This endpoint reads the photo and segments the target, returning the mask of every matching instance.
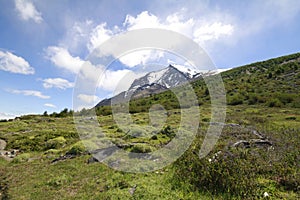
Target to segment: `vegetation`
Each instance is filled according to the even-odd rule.
[[[186,199],[300,199],[300,95],[299,87],[300,81],[299,53],[287,56],[256,63],[233,69],[222,74],[227,94],[227,111],[226,124],[216,145],[206,157],[200,159],[199,154],[210,120],[211,115],[209,91],[202,80],[198,80],[192,83],[198,98],[201,113],[197,135],[189,149],[174,163],[158,171],[138,174],[116,171],[100,163],[88,163],[91,157],[84,145],[89,141],[81,140],[74,126],[73,111],[66,109],[58,113],[22,116],[13,120],[3,120],[0,124],[0,139],[7,142],[6,151],[19,150],[16,157],[0,156],[0,199]],[[134,123],[126,127],[129,130],[124,130],[116,124],[112,115],[112,108],[106,106],[96,108],[97,118],[102,129],[106,136],[119,147],[129,152],[140,153],[147,153],[159,149],[170,142],[176,135],[181,119],[181,111],[178,100],[171,90],[145,98],[132,100],[129,109]],[[159,110],[165,113],[166,123],[157,131],[148,125],[152,120],[147,111],[157,104],[163,105],[165,110]],[[194,109],[193,101],[186,101],[183,109]],[[92,111],[85,109],[75,114],[84,115]],[[179,91],[179,96],[187,95],[186,91]],[[160,127],[155,122],[153,126]]]

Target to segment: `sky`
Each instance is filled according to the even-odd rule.
[[[245,1],[233,0],[229,1],[191,0],[167,0],[163,1],[157,0],[148,1],[132,0],[89,0],[85,1],[75,0],[10,0],[0,0],[0,95],[1,99],[0,110],[0,119],[33,113],[58,112],[66,108],[73,109],[73,91],[77,77],[88,57],[99,45],[121,33],[142,28],[157,28],[175,31],[184,35],[198,44],[205,50],[217,68],[222,69],[231,68],[258,61],[298,52],[300,51],[300,41],[299,37],[300,27],[300,1],[294,0],[260,0]],[[131,74],[132,80],[138,76],[135,67],[142,64],[146,61],[153,61],[162,58],[161,52],[149,51],[141,51],[126,55],[114,63],[118,67],[113,67],[105,71],[104,79],[98,83],[97,88],[102,91],[97,95],[85,94],[79,94],[75,97],[89,103],[98,101],[114,93],[115,88],[125,74]],[[90,70],[90,79],[102,73],[104,69]]]

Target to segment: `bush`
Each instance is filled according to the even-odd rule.
[[[242,95],[238,94],[234,95],[233,96],[228,98],[228,104],[231,105],[236,105],[243,104],[243,99]]]
[[[164,126],[163,130],[160,131],[162,135],[165,135],[169,137],[174,137],[175,136],[175,132],[173,131],[169,125],[165,127]]]
[[[45,150],[52,149],[58,149],[63,147],[66,143],[66,139],[62,136],[59,137],[55,138],[54,138],[47,141],[46,144]]]
[[[26,162],[31,158],[31,154],[29,153],[25,153],[21,154],[15,157],[12,161],[13,163],[17,163]]]
[[[138,127],[132,127],[129,133],[129,135],[135,138],[139,137],[143,137],[146,136],[146,131]]]
[[[152,148],[149,146],[145,144],[137,144],[133,146],[131,150],[131,152],[136,153],[148,153],[152,152]]]
[[[293,94],[279,93],[281,94],[277,94],[276,97],[281,102],[284,104],[286,104],[290,103],[294,101],[295,95]]]
[[[267,102],[267,106],[270,107],[282,107],[283,105],[283,104],[279,99],[275,98],[276,99],[271,99]]]
[[[248,103],[249,105],[253,105],[257,103],[258,101],[258,96],[257,98],[256,94],[250,94],[249,97]]]
[[[83,143],[81,141],[76,143],[75,143],[66,154],[73,155],[81,155],[85,153],[86,151],[86,149]]]
[[[190,185],[193,190],[205,192],[209,191],[215,195],[222,194],[222,195],[226,194],[230,197],[236,196],[244,198],[247,197],[251,200],[251,195],[255,194],[257,189],[257,184],[255,180],[255,169],[252,164],[253,164],[251,159],[248,159],[248,156],[243,153],[232,156],[228,157],[225,153],[218,154],[217,159],[209,159],[207,158],[199,159],[197,153],[189,151],[185,154],[183,158],[176,161],[174,167],[175,165],[175,182],[182,184],[186,184]],[[184,180],[184,183],[181,181]]]

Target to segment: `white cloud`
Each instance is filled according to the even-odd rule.
[[[194,30],[194,31],[193,35],[196,42],[204,42],[210,40],[215,40],[219,39],[219,37],[227,35],[228,36],[233,34],[234,28],[232,25],[228,24],[224,24],[220,22],[216,22],[211,24],[206,24]]]
[[[91,104],[96,102],[96,103],[100,101],[100,98],[94,95],[80,94],[77,96],[79,100],[83,101],[84,103]]]
[[[132,15],[127,15],[123,24],[124,27],[127,27],[127,30],[141,29],[144,28],[162,28],[163,25],[161,24],[159,18],[156,16],[151,14],[150,15],[148,11],[143,11],[135,17],[131,16]]]
[[[48,78],[43,80],[43,84],[44,88],[57,88],[62,89],[64,90],[68,88],[72,88],[74,85],[74,83],[72,83],[67,80],[60,78]]]
[[[114,71],[106,70],[100,78],[100,82],[98,83],[98,87],[107,91],[115,91],[115,93],[117,93],[125,90],[128,89],[133,80],[134,80],[132,74],[133,72],[129,70],[120,70]],[[127,84],[122,81],[123,78]],[[116,92],[115,90],[118,88],[118,89]],[[119,83],[122,82],[122,84]]]
[[[73,49],[77,47],[81,41],[87,41],[86,47],[90,53],[91,52],[105,41],[117,34],[136,29],[147,28],[160,28],[175,31],[183,34],[199,43],[215,41],[233,34],[235,26],[229,23],[222,22],[222,20],[211,20],[199,19],[189,18],[185,19],[184,13],[174,13],[163,19],[146,11],[144,11],[135,16],[129,15],[126,16],[122,26],[114,26],[113,28],[109,28],[106,22],[95,25],[93,21],[89,20],[75,23],[71,29],[67,34],[68,36],[62,44],[68,48],[66,48],[55,46],[50,46],[47,50],[48,58],[57,66],[68,70],[74,73],[78,72],[83,62],[79,57],[72,56],[68,50],[69,48]],[[157,54],[152,51],[147,51],[141,50],[123,56],[119,59],[122,63],[130,67],[133,67],[139,64],[144,64],[147,62],[159,59],[162,54]],[[104,49],[103,54],[108,55],[117,56],[108,49]],[[92,33],[88,34],[87,29]],[[74,39],[70,41],[69,37]]]
[[[83,41],[87,41],[86,49],[91,52],[105,41],[119,33],[123,33],[130,30],[145,28],[158,28],[176,31],[181,33],[200,43],[204,41],[207,42],[212,42],[232,35],[234,30],[234,24],[226,23],[221,20],[212,20],[208,21],[201,19],[185,18],[183,13],[174,13],[163,19],[146,11],[145,11],[135,16],[127,15],[121,27],[115,26],[111,29],[105,22],[96,25],[91,21],[87,21],[80,23],[75,23],[72,29],[72,31],[67,33],[76,36],[74,40],[76,44],[72,44],[72,40],[62,44],[68,48],[53,46],[47,47],[47,56],[56,66],[69,71],[75,74],[79,72],[79,80],[82,80],[86,88],[96,87],[103,90],[116,93],[128,89],[133,80],[139,76],[128,69],[123,69],[113,70],[107,69],[103,66],[96,66],[89,62],[85,62],[79,57],[72,56],[68,50],[70,46],[71,48],[76,47],[78,42]],[[129,53],[118,58],[120,62],[129,67],[134,67],[138,65],[145,65],[150,63],[154,63],[166,56],[162,51],[141,49]],[[104,50],[103,54],[108,56],[118,57],[109,48]],[[92,32],[89,34],[87,33],[86,28]],[[132,42],[126,40],[125,44]],[[71,44],[68,46],[67,43]]]
[[[64,37],[60,42],[60,46],[65,47],[70,51],[68,52],[85,53],[86,51],[87,44],[90,42],[90,36],[92,31],[95,26],[94,22],[91,20],[87,20],[83,21],[78,21],[74,22],[71,28],[67,28],[67,31]]]
[[[62,47],[55,46],[51,46],[46,49],[46,53],[49,60],[53,62],[56,66],[73,73],[75,74],[78,73],[84,61],[79,58],[81,57],[74,57],[70,54],[68,50]]]
[[[13,118],[18,117],[16,115],[5,113],[0,112],[0,120],[7,119],[5,120],[11,119],[15,119]]]
[[[106,23],[102,23],[102,24],[97,25],[92,31],[90,35],[89,43],[87,44],[87,48],[88,48],[90,52],[96,48],[105,41],[112,37],[114,35],[113,30],[108,29],[106,28],[107,24]]]
[[[182,13],[175,13],[167,16],[165,20],[162,20],[147,11],[145,11],[134,17],[130,15],[127,15],[125,21],[123,25],[127,30],[131,30],[145,28],[160,28],[174,31],[183,34],[192,39],[197,39],[196,42],[200,40],[204,41],[213,40],[217,40],[223,36],[229,36],[233,34],[234,29],[234,25],[227,23],[223,22],[220,20],[205,20],[200,18],[196,20],[193,18],[185,19]]]
[[[44,106],[52,108],[56,108],[56,106],[55,105],[50,103],[46,103],[45,105],[44,103]]]
[[[93,87],[94,88],[98,88],[102,89],[106,91],[111,91],[120,92],[125,90],[129,88],[133,80],[139,76],[139,74],[137,74],[128,69],[118,70],[114,71],[109,69],[105,69],[104,66],[97,66],[93,65],[89,62],[85,62],[82,69],[77,77],[79,82],[80,83],[84,84],[88,89]],[[122,84],[119,83],[122,82]],[[126,80],[124,81],[121,80]]]
[[[134,51],[120,57],[119,59],[121,62],[129,67],[133,67],[138,65],[140,64],[144,65],[149,62],[152,61],[156,60],[164,56],[163,52],[154,50],[137,50],[139,51]]]
[[[27,21],[31,19],[35,21],[37,23],[41,23],[43,20],[41,13],[37,11],[35,7],[31,1],[27,0],[15,0],[15,3],[16,9],[19,15],[23,20]]]
[[[26,74],[26,75],[30,74],[34,74],[34,68],[30,66],[28,62],[24,59],[9,52],[6,52],[0,51],[0,70],[8,71],[9,72],[13,73]]]
[[[147,11],[144,11],[137,15],[136,17],[131,15],[127,15],[124,22],[122,27],[118,27],[111,30],[106,28],[106,23],[103,23],[96,27],[91,36],[91,41],[98,41],[93,43],[98,45],[93,45],[94,49],[103,42],[98,39],[102,37],[104,41],[116,34],[121,32],[125,32],[131,30],[146,28],[158,28],[163,29],[170,30],[181,33],[197,42],[202,45],[209,42],[212,43],[226,37],[233,35],[234,31],[234,25],[229,23],[224,22],[221,20],[209,20],[189,18],[185,19],[184,14],[180,13],[174,13],[168,16],[164,19],[162,19],[157,16],[152,14]],[[130,67],[133,67],[139,64],[144,64],[150,61],[154,61],[164,56],[161,52],[158,56],[154,51],[139,50],[124,56],[119,59],[122,63]],[[105,55],[110,54],[116,57],[113,52],[109,52],[109,49],[104,49],[102,53]],[[95,36],[97,32],[97,37]],[[131,41],[126,42],[130,43]],[[94,38],[98,38],[97,40]]]
[[[51,97],[46,95],[45,95],[40,92],[41,91],[29,90],[7,90],[11,93],[16,94],[22,94],[26,96],[33,96],[43,99],[48,99]]]

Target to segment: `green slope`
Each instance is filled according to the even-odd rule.
[[[193,143],[185,153],[174,163],[161,170],[139,174],[120,172],[114,170],[100,163],[87,163],[90,156],[80,141],[70,112],[66,110],[50,115],[41,115],[23,116],[17,120],[0,122],[0,139],[5,140],[7,144],[5,151],[16,149],[20,151],[15,158],[0,157],[0,199],[182,199],[263,199],[267,192],[270,199],[296,199],[300,197],[300,108],[299,86],[300,82],[299,69],[300,54],[295,54],[235,68],[222,74],[228,101],[226,123],[221,136],[213,150],[207,157],[199,160],[198,153],[209,125],[210,115],[210,96],[203,80],[196,80],[192,85],[198,98],[201,113],[198,133]],[[106,135],[117,144],[122,145],[126,151],[139,152],[153,151],[160,148],[171,140],[178,129],[178,125],[181,119],[180,105],[172,92],[168,91],[145,98],[132,100],[130,110],[135,126],[129,127],[132,133],[145,135],[145,137],[127,137],[114,121],[109,107],[101,107],[97,108],[98,119]],[[147,137],[150,130],[142,130],[137,126],[149,124],[148,108],[156,104],[161,104],[168,110],[167,123],[155,137]],[[256,141],[261,138],[254,134],[254,131],[263,136],[263,140],[268,141],[273,145],[257,145]],[[249,148],[242,146],[233,147],[233,144],[243,140],[249,142]],[[64,155],[72,155],[67,159],[52,163],[53,159],[60,158]],[[183,109],[193,109],[195,105],[190,105],[188,101]],[[86,110],[80,114],[90,111]]]

